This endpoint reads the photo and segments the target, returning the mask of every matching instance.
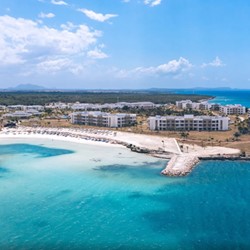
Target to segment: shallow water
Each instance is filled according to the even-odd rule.
[[[250,249],[250,230],[249,213],[250,197],[249,193],[250,163],[246,162],[214,161],[202,162],[189,176],[181,178],[169,178],[160,175],[160,171],[165,167],[166,161],[131,152],[125,148],[108,146],[102,147],[98,146],[42,140],[37,141],[25,140],[16,141],[5,140],[0,143],[0,228],[1,232],[0,243],[0,249],[113,249],[245,249]]]

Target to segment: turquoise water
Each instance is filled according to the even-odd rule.
[[[88,145],[48,141],[12,141],[5,141],[0,142],[0,233],[0,249],[250,249],[250,243],[250,197],[249,193],[250,162],[211,161],[203,162],[187,177],[179,178],[170,178],[159,175],[160,171],[165,167],[166,161],[139,154],[133,153],[124,148],[119,147]]]
[[[216,97],[209,102],[213,103],[218,103],[223,105],[232,104],[240,104],[247,107],[250,107],[250,90],[178,90],[180,91],[176,91],[176,93],[195,94],[208,95]]]

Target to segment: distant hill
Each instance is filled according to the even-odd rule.
[[[19,84],[21,85],[17,85],[16,87],[9,88],[6,90],[13,91],[41,91],[46,90],[46,88],[42,86],[31,84]]]

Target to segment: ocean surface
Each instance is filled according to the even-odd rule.
[[[161,176],[160,171],[166,166],[166,161],[135,153],[121,147],[89,145],[47,140],[0,140],[0,249],[135,249],[250,249],[250,166],[250,162],[214,161],[202,162],[188,177],[174,178]]]
[[[196,94],[197,94],[214,96],[215,98],[211,100],[210,99],[210,103],[218,103],[223,105],[230,104],[240,104],[247,107],[250,107],[250,90],[178,90],[180,91],[176,91],[176,93]]]

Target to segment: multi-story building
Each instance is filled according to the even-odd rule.
[[[229,120],[231,120],[227,117],[217,116],[199,116],[189,115],[185,115],[183,116],[159,116],[149,117],[148,121],[150,130],[167,130],[190,131],[224,131],[229,129]]]
[[[122,114],[124,113],[113,114],[98,111],[94,112],[80,112],[72,113],[71,116],[71,122],[74,124],[88,125],[92,126],[109,127],[118,127],[131,126],[135,124],[136,122],[136,115],[134,114]]]
[[[15,119],[13,118],[20,119],[24,119],[29,118],[33,115],[30,113],[29,113],[22,111],[14,111],[16,112],[4,114],[3,117],[4,118],[8,118],[8,119],[10,118]]]
[[[184,109],[199,110],[209,110],[211,108],[211,104],[207,102],[193,102],[190,100],[183,100],[181,101],[177,101],[176,103],[176,107],[180,109]]]
[[[6,106],[2,105],[0,105],[0,111],[4,111],[8,108]]]
[[[24,107],[26,106],[22,105],[9,105],[8,108],[9,111],[20,111],[24,110]]]
[[[228,115],[241,115],[246,113],[246,107],[243,106],[239,104],[234,104],[236,105],[232,105],[220,106],[220,112],[225,114]]]
[[[73,104],[69,103],[58,102],[54,103],[50,103],[46,105],[45,104],[45,108],[52,109],[62,109],[60,110],[66,109],[70,109]]]
[[[192,104],[194,103],[190,100],[184,100],[180,101],[176,101],[176,107],[179,109],[192,109]]]
[[[28,105],[30,106],[25,106],[23,110],[25,111],[32,110],[40,111],[44,111],[44,106],[40,105]]]

